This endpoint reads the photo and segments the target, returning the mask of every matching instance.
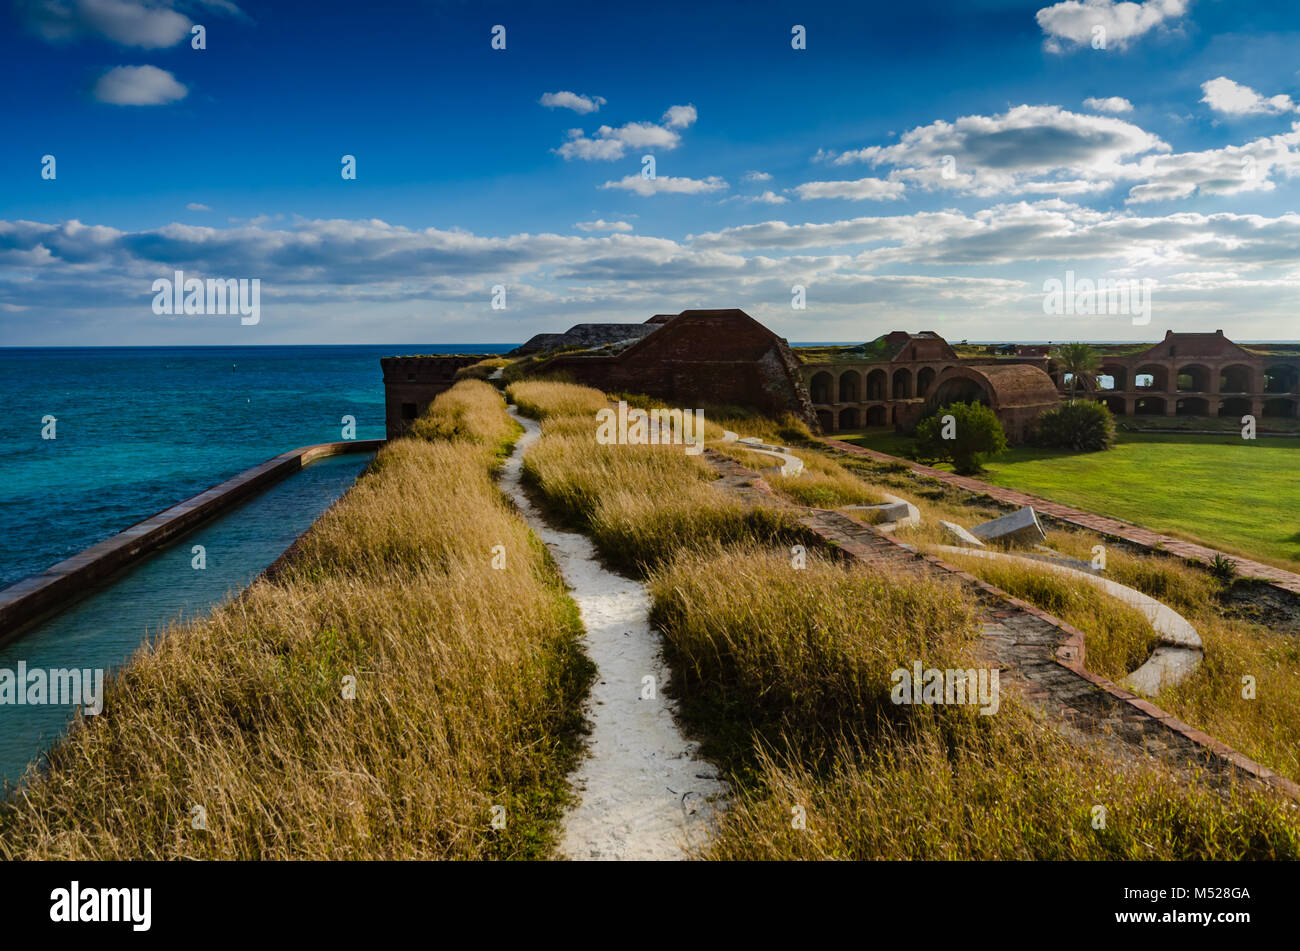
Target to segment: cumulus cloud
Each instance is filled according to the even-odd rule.
[[[888,177],[891,181],[908,181],[927,189],[950,189],[981,196],[1019,191],[1063,194],[1106,187],[1126,160],[1140,154],[1171,150],[1167,144],[1132,123],[1112,117],[1074,113],[1057,106],[1021,105],[995,116],[970,115],[951,122],[941,120],[909,130],[892,146],[874,146],[837,153],[821,151],[817,157],[838,166],[858,162],[894,166]]]
[[[603,219],[598,219],[594,221],[576,223],[575,228],[587,232],[610,232],[629,233],[633,231],[632,225],[625,221],[607,221]]]
[[[768,189],[758,195],[747,198],[750,203],[774,204],[783,204],[787,202],[787,198]]]
[[[770,181],[773,176],[769,173],[758,171],[748,171],[742,176],[742,180],[749,183],[760,183]]]
[[[681,136],[677,130],[686,128],[695,122],[697,116],[694,106],[671,106],[664,114],[660,124],[649,122],[633,122],[617,127],[602,124],[591,137],[581,129],[570,129],[567,133],[568,140],[555,151],[567,160],[615,160],[623,157],[629,149],[653,148],[663,150],[673,150],[680,144]]]
[[[159,105],[181,100],[189,91],[169,72],[150,65],[140,66],[120,66],[109,70],[101,76],[94,88],[94,96],[99,101],[116,105]]]
[[[1125,98],[1116,96],[1102,98],[1090,97],[1084,100],[1083,104],[1086,108],[1096,111],[1117,114],[1130,112],[1134,109],[1132,103]]]
[[[204,204],[195,202],[191,202],[186,205],[186,209],[193,211],[211,211],[210,207]]]
[[[70,41],[86,37],[98,37],[120,45],[149,49],[170,47],[188,38],[193,24],[189,17],[176,9],[175,0],[20,0],[17,4],[18,15],[30,30],[50,42]],[[203,5],[243,19],[244,15],[238,6],[228,0],[208,0]]]
[[[601,106],[606,104],[607,100],[601,96],[591,97],[577,94],[570,91],[561,91],[552,93],[544,93],[539,101],[541,105],[550,108],[566,108],[581,114],[586,114],[598,111]]]
[[[1092,46],[1097,28],[1101,28],[1106,48],[1125,48],[1129,42],[1170,21],[1175,21],[1185,15],[1190,0],[1146,0],[1140,3],[1116,0],[1065,0],[1037,11],[1036,20],[1046,37],[1045,45],[1049,52],[1062,52],[1062,41],[1071,47]]]
[[[900,181],[891,181],[868,177],[855,180],[833,181],[814,181],[797,186],[794,190],[801,199],[811,199],[834,198],[852,200],[894,200],[902,197],[906,186]]]
[[[449,328],[459,319],[476,328],[500,318],[488,308],[490,285],[506,281],[546,329],[579,313],[626,321],[688,306],[741,306],[788,336],[801,328],[787,324],[790,282],[807,283],[820,319],[843,318],[846,338],[860,333],[864,317],[884,328],[929,326],[952,308],[967,308],[981,333],[1014,333],[1014,320],[1042,321],[1041,281],[1068,268],[1095,276],[1150,276],[1160,281],[1161,301],[1178,302],[1177,327],[1191,327],[1201,315],[1218,327],[1226,310],[1251,323],[1250,336],[1265,336],[1292,328],[1300,275],[1293,250],[1300,245],[1300,214],[1260,215],[1178,213],[1164,216],[1096,210],[1058,199],[1011,202],[968,213],[949,210],[800,223],[766,221],[676,240],[619,233],[574,236],[542,233],[487,237],[461,230],[413,229],[375,220],[297,220],[285,225],[238,224],[223,228],[179,224],[134,231],[77,222],[0,221],[0,316],[40,311],[81,332],[110,323],[119,340],[128,325],[144,340],[158,325],[149,308],[152,281],[179,266],[195,277],[259,277],[269,326],[295,325],[319,335],[336,314],[335,338],[356,340],[358,314],[376,328],[394,308],[413,315],[408,303],[433,304]],[[11,339],[36,340],[44,321],[7,326]],[[810,327],[794,339],[826,339]],[[517,339],[514,321],[497,327]]]
[[[692,104],[671,106],[665,113],[661,120],[670,128],[686,128],[694,124],[697,119],[697,110]]]
[[[1203,97],[1200,101],[1209,105],[1212,110],[1228,115],[1275,115],[1298,110],[1296,104],[1288,95],[1280,94],[1266,98],[1250,87],[1221,76],[1202,84]]]
[[[720,191],[729,187],[727,182],[716,176],[711,176],[706,179],[694,179],[687,177],[662,176],[653,178],[646,178],[639,175],[629,175],[617,181],[608,181],[598,187],[602,189],[622,189],[644,197],[662,193],[673,194],[699,194]]]

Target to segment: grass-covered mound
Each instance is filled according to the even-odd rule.
[[[338,859],[542,857],[550,851],[568,795],[564,778],[574,761],[591,664],[579,651],[577,612],[543,550],[497,489],[491,473],[516,428],[492,386],[469,380],[441,394],[416,429],[430,438],[403,439],[383,448],[371,470],[307,532],[287,564],[202,620],[169,630],[109,681],[103,714],[80,722],[50,751],[46,770],[28,773],[23,788],[0,807],[0,854],[7,858],[146,859]],[[504,806],[505,829],[492,829],[493,806]],[[505,570],[492,568],[494,546],[504,549]],[[206,829],[193,829],[195,806],[206,812]],[[344,699],[345,678],[355,678],[355,699]]]

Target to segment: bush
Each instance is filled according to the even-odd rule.
[[[1038,420],[1037,441],[1041,446],[1090,452],[1111,449],[1115,439],[1115,421],[1109,409],[1102,403],[1085,400],[1071,400],[1041,415]]]
[[[991,409],[977,402],[951,404],[942,408],[934,415],[923,420],[916,429],[916,448],[918,460],[951,461],[959,474],[979,473],[984,457],[1003,451],[1007,445],[1005,434],[999,421]],[[944,416],[954,417],[953,438],[945,438]]]

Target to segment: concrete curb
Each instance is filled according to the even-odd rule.
[[[0,645],[14,639],[33,621],[61,609],[86,594],[111,575],[179,537],[238,502],[318,460],[330,456],[379,450],[385,439],[343,441],[311,445],[288,451],[164,510],[95,545],[0,591]]]

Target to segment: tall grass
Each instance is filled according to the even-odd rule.
[[[1300,858],[1300,827],[1295,804],[1243,785],[1222,789],[1098,744],[1079,744],[1037,719],[1003,689],[999,712],[983,717],[968,706],[892,707],[887,703],[890,670],[920,658],[925,666],[972,668],[975,638],[971,607],[947,584],[812,560],[798,571],[782,555],[751,549],[682,554],[652,577],[656,614],[683,674],[683,709],[710,752],[723,758],[735,793],[707,856],[716,859],[1102,859]],[[1105,829],[1092,826],[1097,804],[1108,810]]]
[[[524,458],[524,476],[539,489],[548,507],[563,520],[589,532],[601,555],[614,566],[630,574],[641,574],[670,557],[681,547],[702,547],[745,540],[776,541],[802,537],[802,531],[787,514],[764,507],[752,507],[713,488],[714,472],[699,456],[687,455],[681,445],[602,445],[596,442],[595,412],[609,405],[601,392],[572,384],[530,381],[510,384],[506,392],[523,413],[542,419],[543,436]]]
[[[371,470],[306,535],[274,579],[260,579],[205,620],[173,628],[134,657],[107,685],[104,713],[78,722],[0,808],[0,854],[7,858],[148,859],[341,859],[541,857],[549,853],[569,794],[564,779],[574,762],[591,664],[578,650],[579,620],[554,568],[488,475],[513,424],[493,388],[471,380],[439,396],[417,429],[440,440],[405,439],[383,448]],[[505,829],[492,829],[493,806],[504,806]],[[493,546],[504,549],[506,570],[492,569]],[[206,829],[192,828],[196,806],[206,813]],[[355,699],[345,699],[345,678],[355,678]]]

